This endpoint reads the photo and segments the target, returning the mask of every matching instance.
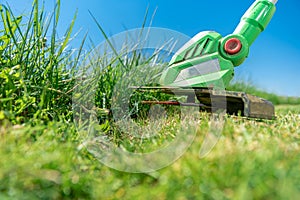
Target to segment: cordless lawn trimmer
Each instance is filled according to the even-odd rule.
[[[240,114],[246,117],[274,119],[274,107],[272,103],[264,99],[241,92],[226,91],[225,93],[218,93],[218,88],[226,88],[234,76],[234,67],[241,65],[248,56],[249,52],[249,48],[261,32],[266,28],[274,14],[276,9],[275,5],[278,0],[256,0],[243,16],[240,22],[234,32],[226,37],[222,37],[219,33],[212,31],[201,32],[194,37],[179,50],[172,58],[167,69],[162,74],[160,81],[161,87],[140,87],[135,89],[142,90],[159,90],[166,93],[174,93],[174,89],[178,93],[188,96],[186,105],[194,106],[198,106],[202,109],[210,111],[212,107],[211,98],[222,98],[226,100],[226,107],[229,114]],[[145,101],[142,103],[151,104],[181,105],[185,103],[170,101]],[[195,96],[199,100],[200,104],[195,104]]]

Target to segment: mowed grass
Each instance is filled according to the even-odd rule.
[[[277,119],[272,121],[251,120],[238,117],[226,117],[225,124],[221,137],[214,149],[204,158],[199,159],[199,152],[205,133],[208,129],[205,119],[199,126],[195,140],[185,154],[173,164],[151,174],[132,174],[118,171],[109,168],[100,163],[97,159],[84,148],[78,148],[82,145],[79,135],[72,123],[53,122],[47,125],[25,126],[4,124],[1,129],[0,152],[0,174],[1,182],[0,187],[1,199],[9,198],[28,199],[50,198],[61,199],[158,199],[297,199],[300,192],[300,150],[299,146],[300,132],[299,126],[300,114],[300,106],[276,106]]]

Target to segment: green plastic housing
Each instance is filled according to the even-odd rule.
[[[274,14],[276,10],[274,0],[256,0],[242,17],[240,22],[233,33],[225,37],[223,37],[218,33],[211,31],[201,32],[194,37],[177,52],[170,61],[169,66],[163,73],[160,79],[160,83],[162,86],[183,87],[198,87],[209,88],[213,87],[226,88],[234,76],[234,67],[242,64],[249,54],[249,48],[261,32],[266,28]],[[233,54],[228,53],[225,47],[226,42],[232,38],[240,40],[241,47],[239,51]]]
[[[251,6],[242,17],[241,21],[233,33],[234,34],[243,36],[248,42],[249,47],[253,43],[260,33],[265,30],[265,29],[271,20],[276,10],[275,4],[270,1],[266,0],[256,0]]]

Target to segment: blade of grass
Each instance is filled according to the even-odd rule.
[[[8,32],[14,43],[17,48],[19,45],[17,41],[19,40],[16,37],[15,30],[16,32],[17,27],[21,20],[21,18],[17,19],[18,20],[13,22],[11,19],[11,16],[9,11],[10,10],[6,9],[6,23]]]
[[[142,30],[145,28],[148,16],[149,12],[149,6],[150,8],[149,3],[146,9],[145,16],[144,14],[143,22],[141,27],[141,31]]]
[[[68,43],[71,36],[72,32],[75,22],[75,21],[77,17],[78,10],[77,9],[70,25],[66,31],[65,36],[65,38],[58,52],[58,55],[61,55],[65,48]]]
[[[34,28],[35,38],[38,38],[39,34],[38,35],[39,31],[39,25],[40,27],[39,18],[39,2],[38,0],[34,0],[33,6],[34,8]]]
[[[79,62],[80,58],[80,57],[82,54],[83,47],[84,45],[88,34],[86,33],[83,38],[82,42],[81,42],[77,56],[75,60],[75,62],[73,66],[73,69],[77,69],[76,68]]]
[[[104,30],[95,17],[91,12],[90,10],[88,11],[91,16],[99,29],[104,37],[105,39],[108,43],[113,52],[122,66],[126,69],[127,68],[124,64],[120,56],[117,52],[113,45],[112,44]]]

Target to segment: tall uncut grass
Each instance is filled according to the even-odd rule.
[[[0,25],[2,29],[0,33],[0,111],[0,119],[8,119],[15,123],[20,123],[35,119],[50,120],[54,119],[58,120],[62,116],[70,116],[71,100],[71,95],[74,85],[75,76],[74,76],[81,52],[82,47],[76,52],[67,47],[72,37],[72,32],[76,17],[76,13],[73,19],[62,38],[58,37],[57,29],[60,12],[60,0],[58,0],[52,14],[45,13],[44,4],[40,5],[39,0],[34,0],[32,10],[29,16],[15,16],[8,5],[0,5],[1,20]]]

